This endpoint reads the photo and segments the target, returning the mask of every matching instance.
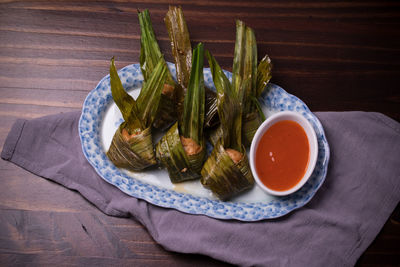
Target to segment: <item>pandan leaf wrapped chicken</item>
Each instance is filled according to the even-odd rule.
[[[177,111],[178,115],[182,120],[183,108],[183,103],[186,92],[188,86],[192,61],[192,51],[189,33],[182,9],[180,7],[170,6],[165,18],[164,19],[171,43],[172,53],[174,58],[176,69],[176,74],[177,80],[182,90],[176,90]],[[209,88],[205,88],[205,116],[204,127],[211,127],[219,123],[216,105],[216,93]]]
[[[271,77],[271,72],[272,66],[270,58],[266,54],[257,66],[257,49],[255,36],[253,30],[245,25],[242,21],[238,20],[236,23],[236,38],[232,74],[232,90],[241,95],[243,122],[242,130],[243,132],[243,140],[245,145],[249,146],[257,129],[265,118],[258,99],[264,91]],[[210,134],[209,139],[214,146],[222,134],[221,126]]]
[[[140,65],[144,80],[147,81],[156,66],[160,60],[166,64],[159,47],[151,22],[149,11],[147,9],[138,13],[141,32],[141,36],[140,40],[141,44],[140,57]],[[174,81],[170,72],[168,72],[166,80],[163,86],[157,118],[153,121],[153,127],[159,129],[163,130],[167,128],[175,122],[177,118],[176,108],[175,93],[181,91],[179,84]]]
[[[242,145],[242,108],[241,101],[244,91],[234,91],[228,79],[225,75],[213,56],[207,51],[206,55],[208,59],[215,87],[216,87],[218,98],[217,103],[217,107],[221,125],[221,136],[216,143],[211,154],[206,161],[201,171],[201,182],[203,186],[211,190],[216,196],[222,200],[226,200],[250,188],[254,185],[254,179],[251,172],[244,145]]]
[[[171,182],[176,183],[188,180],[197,179],[201,177],[200,172],[206,156],[205,140],[203,136],[203,131],[205,103],[205,94],[203,72],[204,51],[203,44],[200,43],[193,51],[193,60],[187,90],[184,99],[182,121],[173,125],[161,139],[156,146],[156,155],[161,164],[167,169]]]
[[[153,71],[149,76],[148,80],[144,82],[139,95],[136,101],[125,91],[118,75],[113,58],[110,67],[110,81],[112,96],[121,113],[124,120],[115,133],[107,153],[108,158],[113,162],[115,166],[128,169],[134,171],[139,171],[157,163],[156,160],[153,145],[151,131],[151,126],[157,116],[156,112],[161,98],[161,93],[167,76],[168,70],[165,62],[159,60]]]
[[[244,91],[242,100],[243,108],[243,137],[245,145],[250,145],[255,133],[265,117],[261,109],[258,99],[265,89],[267,84],[271,78],[272,63],[267,55],[262,59],[257,68],[257,48],[255,35],[253,30],[244,24],[245,23],[237,19],[236,24],[236,38],[232,74],[232,86],[234,91]]]

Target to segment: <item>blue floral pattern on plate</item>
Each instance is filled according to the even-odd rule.
[[[300,113],[310,121],[316,132],[319,147],[317,163],[313,173],[308,182],[296,192],[288,196],[283,197],[267,198],[252,202],[246,202],[233,200],[226,203],[215,198],[211,198],[185,193],[158,185],[150,184],[131,176],[126,172],[115,167],[106,155],[100,139],[100,131],[106,111],[113,102],[110,87],[109,75],[106,75],[88,95],[84,103],[79,124],[79,135],[81,140],[83,152],[88,161],[102,178],[130,196],[143,199],[152,204],[163,207],[176,209],[185,213],[206,215],[217,219],[234,219],[244,221],[257,221],[267,219],[277,218],[303,206],[310,201],[325,180],[327,172],[330,153],[329,148],[322,125],[316,117],[302,101],[271,82],[260,99],[264,113],[268,116],[279,111],[290,110]],[[138,64],[133,64],[125,67],[118,72],[125,89],[128,91],[133,88],[140,88],[143,78]],[[204,68],[205,85],[214,89],[210,68]],[[175,65],[167,63],[171,73],[175,76]],[[113,125],[115,129],[122,122],[121,118]],[[227,77],[231,79],[232,73],[225,71]]]

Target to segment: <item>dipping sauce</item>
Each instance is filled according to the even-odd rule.
[[[284,191],[293,187],[299,182],[306,172],[309,160],[310,151],[307,136],[303,128],[296,122],[288,120],[283,120],[274,124],[263,134],[256,150],[255,159],[255,165],[257,173],[262,183],[267,187],[273,190],[280,191]]]

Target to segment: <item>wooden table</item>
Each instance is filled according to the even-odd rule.
[[[87,94],[108,71],[109,59],[115,55],[118,68],[139,61],[140,48],[137,9],[149,8],[160,45],[167,60],[172,60],[168,39],[163,20],[169,4],[180,4],[184,11],[193,43],[202,41],[225,69],[231,70],[235,35],[235,19],[242,19],[255,30],[258,42],[259,57],[268,52],[274,64],[273,81],[300,98],[314,111],[334,111],[357,110],[381,112],[400,121],[400,3],[375,1],[327,2],[299,1],[175,1],[141,1],[75,2],[61,2],[0,1],[0,148],[16,118],[32,118],[80,109]],[[88,265],[100,262],[104,265],[199,265],[221,266],[226,264],[201,255],[187,255],[168,252],[155,243],[141,224],[131,219],[123,219],[106,216],[75,192],[36,176],[8,162],[0,160],[0,265],[30,264],[41,265]],[[398,207],[376,239],[359,260],[358,266],[387,266],[400,264],[400,231]],[[64,224],[65,217],[74,217],[74,224]]]

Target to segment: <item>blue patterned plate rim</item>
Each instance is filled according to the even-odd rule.
[[[330,154],[329,146],[322,126],[319,120],[299,98],[288,93],[277,85],[270,83],[260,99],[264,111],[267,115],[286,110],[291,110],[300,113],[310,121],[316,132],[319,147],[317,164],[308,182],[296,192],[288,196],[274,198],[267,201],[246,202],[232,201],[225,202],[215,199],[180,192],[144,182],[131,176],[115,167],[107,157],[100,141],[100,129],[103,117],[108,106],[113,102],[110,89],[109,76],[107,74],[88,95],[84,102],[78,128],[84,155],[95,170],[105,181],[115,186],[128,195],[141,199],[160,207],[171,208],[190,214],[203,215],[219,219],[231,219],[250,222],[281,217],[303,206],[309,202],[324,182],[327,173]],[[126,90],[140,87],[143,80],[139,64],[131,64],[119,70],[118,73]],[[209,67],[204,69],[205,85],[214,88]],[[175,65],[169,62],[168,66],[175,79]],[[228,78],[231,79],[232,73],[224,71]]]

